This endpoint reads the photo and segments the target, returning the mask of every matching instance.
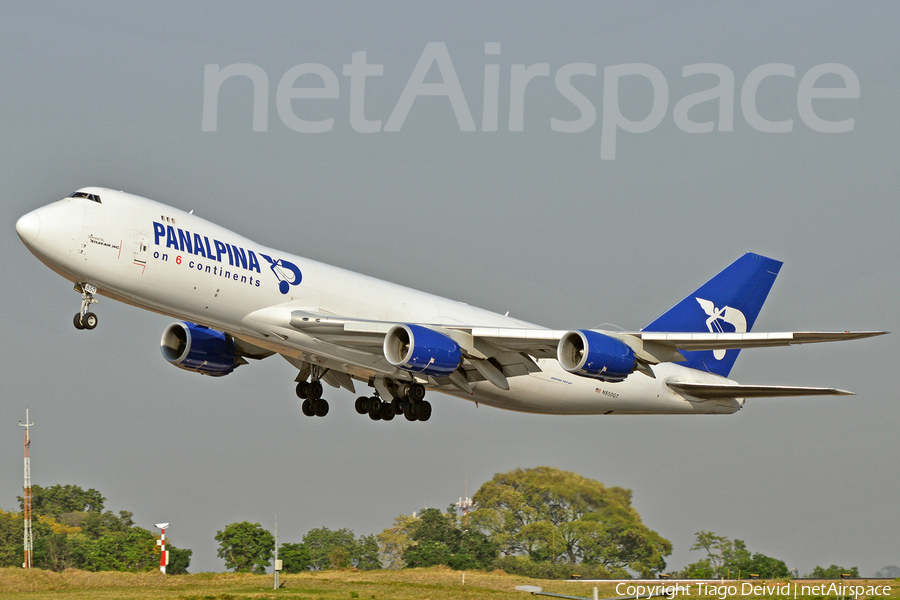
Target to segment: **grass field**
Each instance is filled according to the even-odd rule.
[[[61,573],[37,570],[26,571],[12,568],[0,569],[0,598],[37,600],[51,598],[96,600],[128,599],[232,600],[259,599],[404,599],[427,600],[460,599],[514,599],[525,600],[538,597],[514,590],[517,585],[540,586],[546,592],[586,597],[591,597],[595,586],[599,588],[599,598],[616,597],[615,583],[585,583],[528,579],[499,572],[466,572],[463,585],[463,573],[436,566],[428,569],[407,569],[400,571],[375,571],[359,572],[351,570],[314,572],[281,576],[283,587],[278,590],[272,589],[272,575],[265,576],[225,573],[205,573],[181,576],[164,576],[158,573],[96,573],[72,570]],[[870,596],[881,598],[900,598],[900,582],[873,582],[855,581],[847,585],[890,585],[890,595]],[[772,596],[738,595],[727,598],[752,598],[757,597],[792,598],[794,594]],[[805,597],[834,598],[834,594],[818,594]]]

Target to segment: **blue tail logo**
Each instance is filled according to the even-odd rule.
[[[676,333],[697,332],[726,333],[730,332],[743,333],[750,331],[782,265],[780,261],[754,254],[748,252],[643,329],[649,332],[671,332]],[[726,350],[683,352],[686,361],[677,364],[727,377],[730,372],[739,353],[738,349]]]
[[[714,302],[699,298],[695,298],[705,312],[709,317],[705,322],[710,333],[724,333],[726,330],[722,324],[727,324],[732,326],[735,333],[743,333],[747,332],[747,323],[745,315],[738,309],[728,306],[724,306],[721,310],[716,308]],[[720,349],[712,352],[716,360],[722,360],[726,354],[726,350]]]
[[[260,255],[270,263],[270,268],[275,275],[279,282],[279,289],[282,294],[287,294],[292,285],[298,285],[302,280],[302,274],[298,267],[291,262],[281,259],[274,260],[268,255],[260,253]]]

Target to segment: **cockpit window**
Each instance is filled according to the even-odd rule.
[[[68,196],[71,198],[83,198],[97,203],[101,203],[100,197],[97,195],[79,191],[77,191]]]

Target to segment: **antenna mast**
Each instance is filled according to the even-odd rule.
[[[30,468],[30,445],[29,428],[35,424],[29,421],[29,412],[26,408],[26,419],[25,423],[19,422],[19,425],[25,427],[24,446],[24,493],[23,497],[24,543],[24,557],[23,568],[30,569],[33,567],[33,545],[32,522],[32,490]]]
[[[475,503],[468,497],[468,493],[467,474],[466,475],[465,482],[466,496],[464,499],[460,498],[457,504],[457,508],[463,511],[463,520],[464,526],[468,526],[468,515],[469,511],[475,507]]]

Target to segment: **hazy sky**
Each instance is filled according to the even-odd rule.
[[[855,342],[743,352],[731,376],[744,383],[833,386],[853,390],[854,397],[750,400],[735,416],[552,417],[509,413],[433,393],[434,417],[428,423],[374,422],[354,412],[351,393],[325,388],[332,412],[323,420],[303,417],[293,390],[296,371],[277,355],[216,380],[173,368],[159,354],[159,336],[171,319],[100,298],[98,329],[82,333],[71,326],[80,296],[25,249],[13,230],[17,218],[84,185],[102,185],[141,194],[202,215],[261,243],[556,328],[594,327],[607,322],[632,330],[642,327],[744,252],[754,251],[785,262],[755,330],[868,329],[898,331],[900,96],[900,9],[896,3],[509,3],[437,3],[432,7],[394,3],[15,3],[6,2],[0,22],[0,177],[2,192],[3,397],[0,406],[0,508],[15,509],[22,482],[22,430],[16,425],[31,409],[33,482],[98,488],[112,511],[130,510],[141,527],[168,520],[173,544],[194,550],[191,571],[222,570],[213,535],[230,522],[246,520],[271,528],[277,511],[281,541],[298,541],[311,528],[324,526],[374,534],[423,506],[443,508],[501,471],[547,464],[631,490],[644,523],[674,543],[670,569],[702,558],[688,550],[700,529],[744,540],[751,551],[778,557],[802,572],[836,563],[868,574],[899,561],[898,407],[894,381],[899,335]],[[251,64],[268,79],[267,118],[253,131],[253,89],[247,77],[229,78],[219,90],[216,131],[202,131],[205,65]],[[414,98],[403,120],[402,94],[427,48],[445,48],[462,94]],[[858,98],[809,98],[810,69],[836,63],[859,82]],[[309,63],[336,82],[337,97],[290,99],[288,69]],[[689,122],[714,124],[709,133],[690,133],[678,101],[721,83],[710,66],[685,77],[685,66],[715,64],[724,77],[725,119],[717,99],[687,111]],[[354,108],[346,68],[357,51],[384,74],[366,78],[364,113]],[[847,80],[831,72],[811,83],[854,97]],[[330,132],[300,133],[294,120],[332,121]],[[844,134],[818,131],[814,121],[853,123]],[[651,77],[612,75],[634,63],[650,66]],[[484,83],[498,71],[496,120]],[[611,127],[618,115],[649,130],[636,133]],[[322,88],[326,79],[307,73],[293,87]],[[615,160],[600,154],[615,130]],[[443,83],[438,61],[423,82]],[[608,82],[619,81],[617,107]],[[782,134],[758,130],[781,122]],[[361,118],[376,132],[360,133]]]

